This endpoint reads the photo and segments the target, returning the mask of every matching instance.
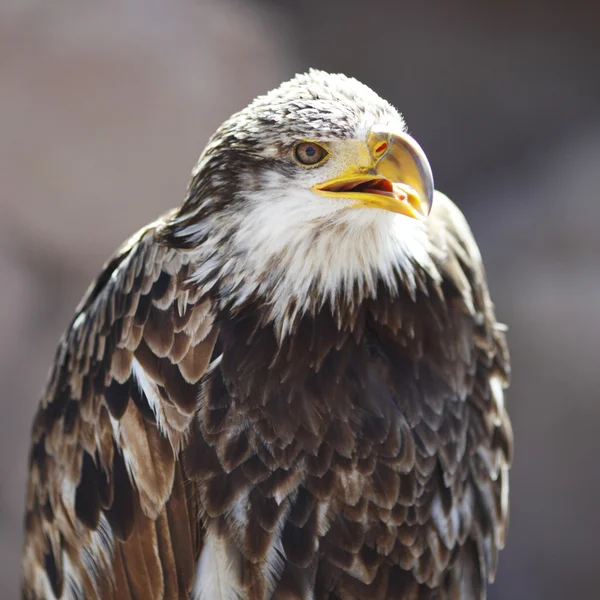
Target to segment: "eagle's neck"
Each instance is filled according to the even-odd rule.
[[[424,224],[412,219],[380,210],[338,210],[328,212],[311,201],[300,206],[300,200],[296,211],[289,201],[279,207],[276,203],[249,203],[242,217],[231,215],[228,227],[208,219],[192,226],[200,242],[195,247],[191,282],[213,292],[228,309],[234,312],[250,304],[260,305],[266,321],[275,323],[280,341],[290,332],[300,317],[313,314],[329,305],[341,327],[344,315],[353,310],[365,299],[375,299],[383,288],[393,297],[403,291],[414,297],[421,277],[440,278],[430,255],[430,244]],[[203,231],[212,231],[210,236],[201,236]]]

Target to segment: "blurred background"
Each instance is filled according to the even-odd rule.
[[[69,0],[0,0],[0,379],[3,397],[0,424],[0,598],[17,598],[22,509],[30,424],[57,342],[83,292],[104,261],[126,236],[183,199],[190,170],[208,137],[226,117],[283,80],[312,66],[356,76],[398,107],[430,159],[438,186],[464,209],[482,249],[499,318],[509,324],[514,377],[508,400],[517,442],[511,485],[512,516],[507,548],[501,555],[497,584],[491,588],[491,600],[598,598],[600,542],[600,397],[600,70],[599,3],[584,1],[453,0],[387,1],[345,0],[286,2],[275,0],[103,0],[102,4]]]

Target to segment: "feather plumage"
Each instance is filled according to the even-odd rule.
[[[375,119],[400,117],[387,105],[368,93],[343,79],[314,72],[234,117],[210,143],[191,184],[187,203],[134,236],[109,262],[85,296],[57,351],[54,368],[33,423],[23,562],[23,594],[29,600],[74,598],[99,599],[339,599],[463,600],[484,598],[486,582],[493,579],[508,520],[507,474],[512,452],[512,435],[503,395],[509,368],[503,328],[497,324],[477,246],[460,211],[439,193],[427,222],[413,226],[378,214],[352,243],[353,230],[334,222],[311,233],[318,244],[284,247],[281,265],[258,255],[246,261],[236,217],[231,217],[230,204],[243,214],[235,186],[244,180],[250,204],[255,203],[265,165],[291,173],[272,161],[274,155],[256,157],[261,140],[250,142],[257,110],[269,142],[281,148],[302,128],[295,120],[291,134],[281,104],[330,102],[341,110],[321,122],[339,137],[350,137]],[[293,271],[301,256],[314,266],[315,280],[305,282],[302,270]],[[241,170],[231,180],[222,178],[224,167]],[[258,169],[251,180],[247,160]],[[365,108],[355,105],[361,93]]]
[[[182,469],[179,459],[183,439],[191,421],[196,391],[188,392],[186,379],[197,380],[212,352],[215,336],[211,337],[208,308],[196,309],[203,302],[190,296],[182,287],[173,285],[176,267],[182,275],[187,265],[177,253],[157,246],[157,224],[144,230],[127,248],[108,264],[96,284],[83,301],[70,329],[62,340],[48,388],[34,422],[33,436],[37,450],[31,454],[31,473],[28,491],[24,570],[25,594],[33,598],[47,598],[47,579],[56,599],[80,589],[85,597],[119,598],[148,592],[161,599],[165,588],[172,590],[174,556],[190,564],[185,581],[177,582],[183,594],[191,587],[198,550],[190,541],[197,538],[195,517],[182,512],[189,501],[182,487]],[[186,350],[172,354],[175,327],[174,311],[180,320],[188,314]],[[67,581],[64,565],[70,560],[70,578],[76,577],[76,583]],[[140,332],[122,322],[129,319],[139,324]],[[170,392],[162,398],[157,388],[162,384]],[[177,507],[176,515],[168,518],[170,504]],[[179,365],[192,354],[182,375]],[[104,545],[92,542],[99,531]],[[176,304],[181,295],[186,295],[186,302]]]

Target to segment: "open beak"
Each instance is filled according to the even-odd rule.
[[[374,126],[370,133],[367,142],[372,159],[372,168],[367,171],[359,172],[352,170],[339,177],[313,186],[313,191],[320,195],[354,200],[350,208],[358,207],[379,208],[421,220],[428,215],[431,208],[433,197],[433,177],[429,163],[423,151],[414,139],[404,132],[391,132],[380,126]]]

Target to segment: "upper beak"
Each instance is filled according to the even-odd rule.
[[[428,215],[432,205],[434,185],[430,165],[422,149],[412,137],[403,132],[392,132],[376,124],[369,134],[367,141],[372,161],[372,168],[367,171],[351,170],[340,177],[313,186],[313,191],[323,196],[347,198],[355,200],[351,207],[362,207],[379,208],[414,218],[421,219]]]

